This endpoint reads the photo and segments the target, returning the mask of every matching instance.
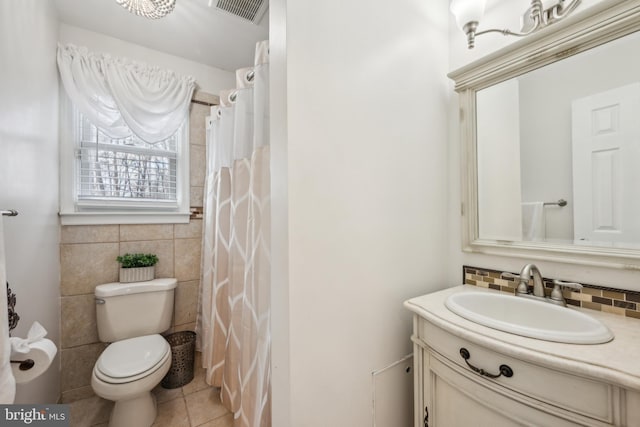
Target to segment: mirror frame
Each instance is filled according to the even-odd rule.
[[[605,0],[583,11],[578,11],[571,16],[540,31],[448,74],[455,83],[455,91],[459,94],[462,186],[461,201],[462,251],[570,263],[636,270],[640,270],[640,249],[634,249],[588,246],[541,242],[493,240],[479,238],[477,190],[476,103],[476,93],[480,90],[640,30],[640,0]]]

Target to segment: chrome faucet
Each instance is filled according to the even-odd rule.
[[[506,272],[501,273],[501,277],[506,277],[519,279],[519,283],[516,290],[516,296],[527,297],[559,305],[566,306],[566,302],[562,293],[561,288],[570,288],[576,290],[582,289],[582,285],[578,283],[553,280],[554,287],[549,297],[545,296],[543,279],[539,269],[533,264],[527,264],[521,270],[520,275],[516,275]],[[530,278],[533,278],[533,293],[529,292],[528,286]]]

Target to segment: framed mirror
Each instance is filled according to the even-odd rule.
[[[462,160],[462,223],[463,251],[623,268],[640,269],[640,58],[640,0],[606,0],[450,74],[460,101],[460,129]]]

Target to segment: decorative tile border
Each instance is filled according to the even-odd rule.
[[[190,210],[190,220],[197,219],[203,219],[203,208],[201,207],[191,207]]]
[[[584,288],[580,291],[562,290],[568,306],[569,305],[640,319],[640,292],[612,288],[586,284],[582,284]],[[501,278],[501,271],[469,266],[463,266],[463,283],[470,285],[497,290],[515,295],[516,288],[518,284],[517,279],[509,278]],[[553,279],[543,278],[546,294],[549,295],[553,287]],[[528,285],[532,290],[532,279]]]

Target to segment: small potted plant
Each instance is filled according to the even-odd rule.
[[[154,279],[155,275],[155,265],[158,261],[158,257],[154,254],[130,253],[129,253],[116,257],[121,266],[119,276],[119,281],[122,283],[126,283],[146,281]]]

